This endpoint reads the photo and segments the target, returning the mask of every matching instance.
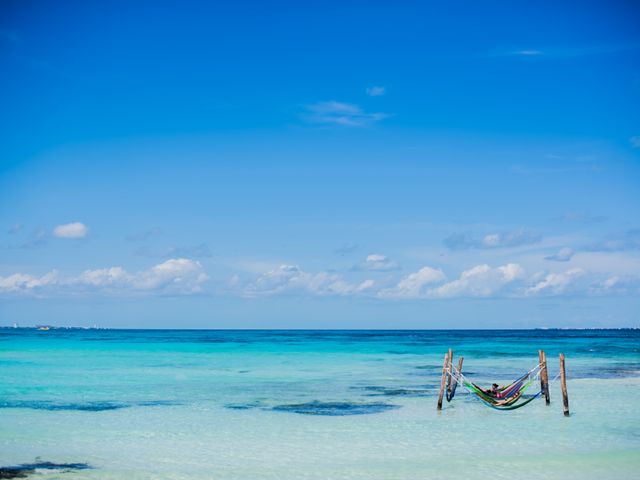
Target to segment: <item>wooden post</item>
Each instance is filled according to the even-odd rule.
[[[544,366],[543,352],[544,351],[540,349],[538,350],[539,358],[539,364],[543,366]],[[540,379],[540,387],[543,392],[545,391],[544,384],[544,379],[542,375],[542,371],[541,370]]]
[[[544,395],[547,406],[550,404],[550,397],[548,376],[547,363],[546,358],[546,354],[543,350],[539,350],[539,362],[542,366],[540,373],[541,389]]]
[[[567,389],[566,381],[565,362],[565,357],[563,353],[560,353],[559,357],[560,361],[560,376],[561,386],[563,401],[563,409],[565,417],[570,415],[569,410],[569,403]]]
[[[545,401],[548,406],[550,403],[550,394],[549,383],[548,366],[547,361],[546,352],[542,352],[543,357],[543,361],[544,369],[541,376],[544,380],[544,391]]]
[[[463,360],[464,357],[462,355],[459,359],[457,367],[457,372],[460,373],[461,373],[463,361]],[[457,384],[452,388],[457,388]]]
[[[444,359],[442,371],[441,383],[437,407],[438,411],[442,409],[443,397],[446,384],[446,376],[447,368],[449,361],[449,353],[446,353]]]
[[[448,371],[452,373],[453,369],[453,350],[449,348],[448,355]],[[452,384],[452,375],[448,375],[447,382],[447,391],[450,395],[451,392]]]
[[[459,359],[457,368],[457,372],[459,372],[460,373],[462,369],[463,359],[464,357],[461,356]]]

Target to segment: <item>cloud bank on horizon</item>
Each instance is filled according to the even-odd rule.
[[[206,286],[210,278],[199,261],[186,258],[171,258],[146,270],[132,274],[120,266],[86,270],[76,275],[62,275],[56,269],[39,276],[18,272],[0,278],[0,295],[47,297],[85,295],[129,296],[134,295],[189,295],[196,294],[214,297],[236,296],[245,298],[279,296],[354,296],[388,300],[429,300],[466,297],[487,298],[525,298],[537,296],[563,296],[640,295],[640,249],[636,230],[626,233],[632,239],[624,244],[606,242],[589,246],[579,253],[575,265],[554,271],[542,267],[543,260],[566,263],[571,261],[577,253],[567,246],[550,255],[537,254],[536,270],[529,272],[519,263],[509,263],[493,267],[487,264],[478,264],[454,274],[455,278],[449,279],[443,269],[425,265],[413,273],[398,273],[402,268],[397,262],[382,254],[371,254],[348,270],[308,272],[296,265],[282,264],[269,269],[266,261],[257,269],[262,271],[243,281],[237,273],[227,279],[223,286]],[[484,248],[518,247],[530,243],[521,241],[522,228],[511,232],[486,235],[481,243],[471,242],[473,246]],[[617,264],[621,263],[612,257],[607,263],[607,257],[613,251],[631,251],[621,269]],[[589,269],[594,252],[598,252],[600,263],[608,266],[603,270],[601,266]],[[531,253],[515,251],[509,252],[512,258],[529,257]],[[535,238],[535,244],[542,238],[528,233],[526,238]],[[352,277],[364,275],[369,277],[357,280]],[[447,237],[444,243],[449,246],[452,237]],[[487,238],[491,239],[488,246],[483,243]],[[494,239],[507,239],[503,243]]]

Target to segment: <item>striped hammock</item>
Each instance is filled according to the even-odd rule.
[[[537,380],[539,380],[541,370],[545,367],[541,364],[539,364],[511,383],[497,389],[496,393],[485,390],[472,382],[459,371],[455,367],[451,367],[447,370],[447,374],[452,377],[451,388],[447,390],[446,398],[449,403],[455,395],[457,385],[460,384],[472,395],[486,405],[497,410],[514,410],[522,407],[528,404],[538,397],[543,393],[542,389],[535,394],[530,396],[524,396],[524,392]]]

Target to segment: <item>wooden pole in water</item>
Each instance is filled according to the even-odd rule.
[[[444,391],[446,384],[446,376],[447,368],[449,360],[449,353],[445,353],[442,371],[441,383],[437,407],[438,410],[441,410],[443,401]]]
[[[548,376],[547,363],[546,358],[546,354],[543,350],[539,350],[539,362],[542,366],[540,373],[541,389],[544,395],[546,404],[549,405],[550,403],[550,396]]]
[[[451,372],[453,371],[453,350],[449,348],[448,355],[448,371]],[[448,375],[447,382],[447,392],[450,394],[452,386],[452,375]]]
[[[544,351],[540,349],[538,350],[539,356],[539,364],[544,366],[543,352]],[[540,380],[540,385],[541,389],[543,392],[545,391],[544,386],[544,379],[541,371]]]
[[[565,357],[563,353],[560,353],[559,357],[560,361],[560,376],[561,386],[563,401],[563,409],[565,417],[570,415],[569,410],[569,403],[567,389],[566,381],[565,362]]]
[[[457,370],[458,374],[461,373],[463,361],[463,360],[464,357],[462,355],[459,359],[457,367]]]
[[[550,403],[550,398],[549,379],[548,366],[547,361],[546,352],[543,351],[544,370],[542,375],[544,379],[545,385],[545,401],[548,406]]]

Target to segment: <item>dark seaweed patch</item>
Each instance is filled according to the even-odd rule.
[[[238,410],[247,410],[255,408],[258,408],[254,405],[248,404],[227,404],[226,403],[225,408],[229,409]]]
[[[340,402],[327,402],[314,401],[305,403],[279,405],[272,408],[272,410],[277,411],[309,415],[332,416],[342,416],[372,414],[379,413],[399,408],[400,406],[383,403],[362,403]]]
[[[57,403],[45,401],[5,401],[0,403],[0,408],[21,408],[37,410],[62,411],[68,410],[96,412],[101,411],[114,410],[128,407],[129,405],[121,403],[111,402],[97,402],[75,403]]]
[[[381,386],[366,386],[364,387],[353,387],[367,391],[369,396],[390,396],[421,397],[430,395],[434,390],[431,388],[397,388]]]
[[[46,401],[0,401],[0,409],[5,408],[20,408],[37,410],[60,411],[75,411],[96,412],[114,410],[138,406],[158,406],[175,405],[175,402],[161,401],[150,401],[134,403],[127,403],[103,401],[104,402],[66,403],[58,403]]]
[[[253,401],[255,402],[241,403],[233,403],[227,404],[226,403],[225,408],[235,410],[246,410],[263,407],[263,404],[259,401]]]
[[[605,379],[616,378],[635,377],[640,376],[640,364],[636,363],[619,363],[605,366],[598,366],[588,369],[576,369],[570,372],[570,378],[576,379],[579,378],[590,378]]]
[[[155,401],[144,401],[138,402],[128,405],[129,406],[133,407],[137,406],[141,407],[164,406],[169,406],[182,405],[182,403],[173,401],[166,401],[159,400]]]
[[[65,463],[43,462],[36,462],[29,464],[22,464],[15,466],[0,467],[0,479],[6,479],[25,478],[33,474],[38,470],[53,470],[60,471],[83,470],[91,469],[92,467],[85,463]]]
[[[231,410],[250,410],[256,408],[266,409],[264,402],[259,399],[251,402],[241,403],[228,403],[223,407]]]

